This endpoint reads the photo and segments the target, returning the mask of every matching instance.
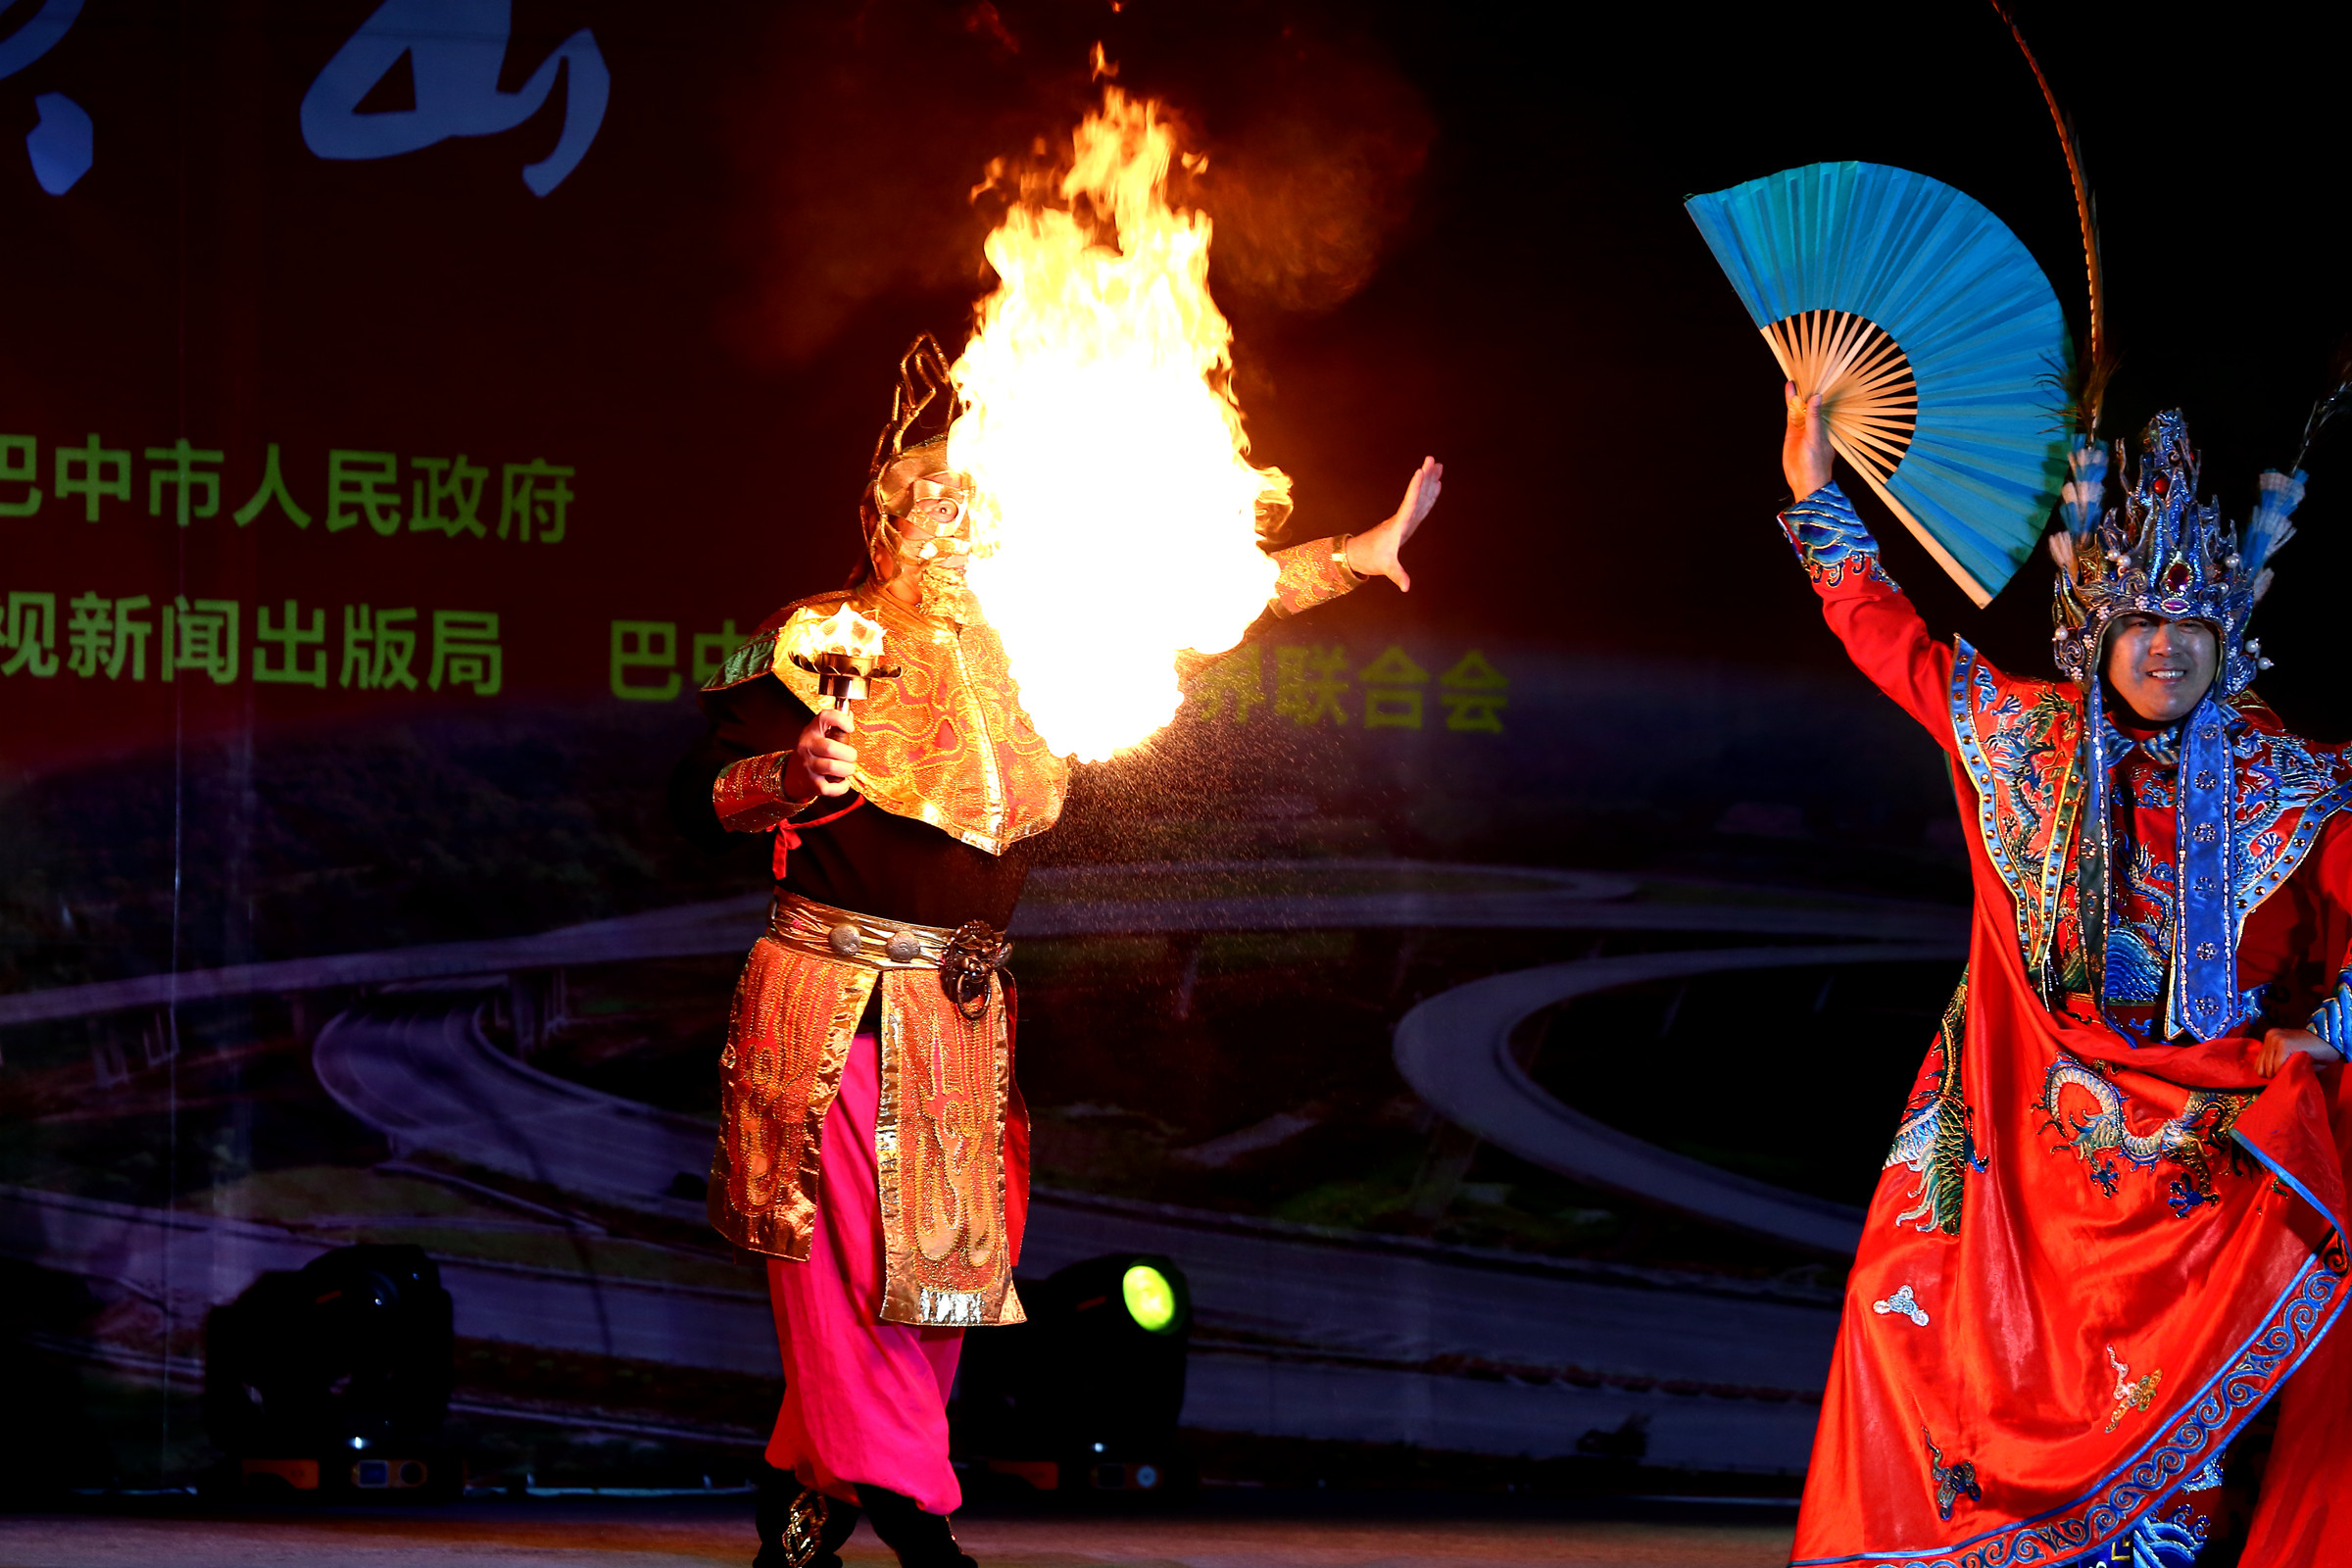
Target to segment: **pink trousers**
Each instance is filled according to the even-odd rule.
[[[792,1471],[803,1485],[855,1504],[858,1482],[908,1495],[925,1511],[947,1515],[961,1503],[960,1488],[950,1463],[946,1403],[955,1379],[962,1330],[881,1323],[883,1250],[873,1131],[880,1097],[876,1037],[861,1033],[853,1043],[838,1097],[826,1114],[821,1143],[817,1213],[808,1261],[767,1260],[769,1287],[786,1387],[765,1458],[776,1469]]]

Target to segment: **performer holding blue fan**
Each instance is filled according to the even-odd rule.
[[[2110,352],[2092,211],[2073,132],[2051,98],[2075,180],[2091,286],[2090,340],[2077,356],[2051,286],[2011,232],[1975,201],[1924,175],[1868,164],[1810,165],[1689,202],[1690,213],[1782,365],[1788,413],[1784,465],[1794,500],[1780,520],[1854,662],[1927,727],[1950,758],[1976,892],[1971,958],[1906,1105],[1855,1258],[1799,1523],[1794,1560],[1952,1565],[2112,1563],[2186,1568],[2216,1533],[2219,1501],[2252,1480],[2230,1446],[2278,1395],[2278,1433],[2240,1561],[2265,1568],[2352,1562],[2352,1344],[2331,1330],[2347,1298],[2344,1230],[2352,1004],[2352,754],[2298,738],[2247,688],[2266,662],[2245,630],[2307,476],[2271,471],[2242,533],[2200,496],[2200,465],[2180,413],[2158,414],[2132,456],[2097,439]],[[1980,607],[2011,580],[2056,510],[2055,680],[2004,673],[1964,641],[1931,637],[1833,472],[1844,462]],[[2304,444],[2347,393],[2342,383],[2315,411]]]

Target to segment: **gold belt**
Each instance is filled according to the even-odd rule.
[[[772,906],[768,933],[788,947],[816,956],[882,969],[939,968],[956,931],[881,918],[821,904],[796,894],[778,892]]]
[[[785,946],[811,955],[876,969],[926,969],[938,973],[943,990],[969,1021],[977,1022],[987,1010],[991,991],[1012,949],[1001,933],[982,921],[971,921],[955,930],[883,919],[827,906],[788,892],[778,892],[771,913],[769,933]]]

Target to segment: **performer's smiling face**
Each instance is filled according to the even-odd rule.
[[[2197,620],[2169,620],[2146,614],[2117,616],[2107,632],[2106,677],[2113,690],[2138,718],[2153,724],[2172,724],[2194,710],[2213,680],[2218,657],[2218,638],[2211,624]]]

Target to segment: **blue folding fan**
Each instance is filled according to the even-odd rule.
[[[1820,390],[1831,443],[1980,607],[2000,590],[2034,548],[2066,478],[2066,445],[2053,387],[2071,366],[2072,344],[2053,289],[2032,257],[2002,221],[1967,195],[1924,175],[1886,166],[1848,162],[1794,168],[1686,202],[1703,236],[1800,396]]]

